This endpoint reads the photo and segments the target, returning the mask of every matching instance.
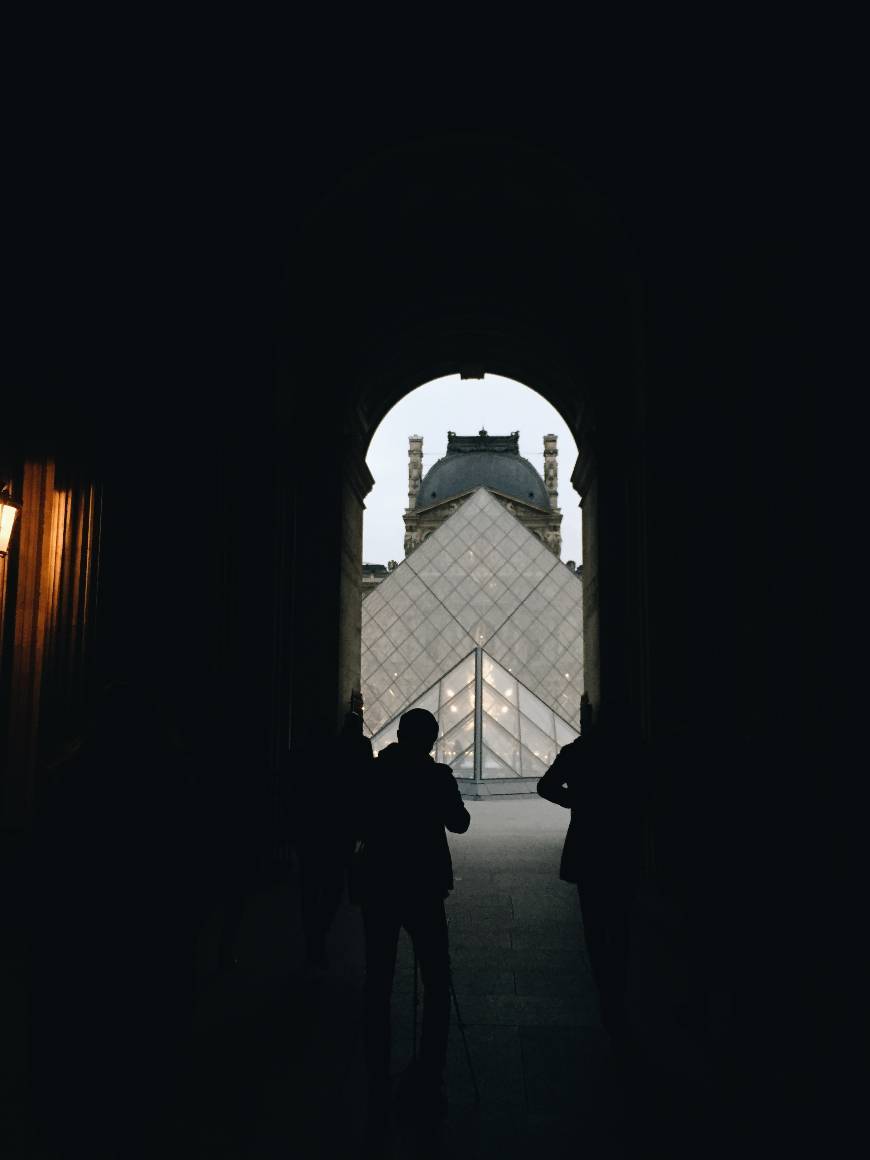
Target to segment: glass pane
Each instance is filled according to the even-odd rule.
[[[413,708],[422,708],[427,710],[437,717],[438,685],[427,691],[402,713],[406,712]]]
[[[454,760],[451,764],[453,771],[456,776],[473,778],[474,766],[474,752],[472,747],[459,757]]]
[[[456,724],[464,719],[467,714],[474,710],[475,694],[474,684],[470,683],[450,701],[442,707],[439,717],[443,730],[447,732]]]
[[[524,777],[540,777],[545,773],[548,767],[546,763],[523,746],[522,749],[522,772]]]
[[[524,715],[521,719],[521,736],[523,744],[528,749],[548,767],[555,758],[557,749],[555,740],[544,733],[531,721]]]
[[[551,737],[555,736],[553,715],[552,711],[535,696],[525,688],[520,687],[520,709],[523,714],[528,717],[541,729]]]
[[[443,737],[439,742],[437,747],[436,760],[452,766],[459,756],[465,752],[473,744],[474,734],[474,717],[472,713],[464,722]]]
[[[397,741],[397,732],[401,713],[394,718],[377,733],[372,736],[372,745],[375,752],[393,742]],[[438,696],[438,686],[437,685],[427,691],[424,695],[416,700],[409,708],[422,708],[430,712],[437,718]]]
[[[518,772],[520,768],[519,753],[519,742],[503,729],[489,716],[483,715],[483,738],[484,744],[490,747],[499,758],[506,763],[512,772]]]
[[[483,678],[501,694],[513,703],[516,703],[517,695],[517,685],[512,675],[484,653],[483,658]]]
[[[519,772],[511,769],[492,752],[487,746],[482,746],[482,767],[481,776],[487,778],[504,778],[508,777],[519,776]]]
[[[557,716],[555,717],[556,737],[557,742],[560,747],[568,744],[576,739],[580,735]]]
[[[445,704],[463,688],[474,680],[475,657],[473,653],[467,657],[454,669],[444,677],[441,683],[441,704]]]
[[[482,693],[482,701],[484,712],[488,714],[511,732],[515,737],[519,736],[518,710],[491,688],[488,684],[484,683]]]

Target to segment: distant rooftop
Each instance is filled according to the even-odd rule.
[[[481,429],[477,435],[458,435],[454,432],[448,430],[447,455],[480,451],[498,452],[519,455],[519,432],[515,431],[505,436],[489,435],[485,429]]]

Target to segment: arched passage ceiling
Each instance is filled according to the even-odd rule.
[[[344,420],[366,444],[383,416],[408,391],[435,377],[477,367],[525,382],[546,395],[579,437],[592,409],[631,407],[636,385],[636,276],[622,229],[604,200],[551,156],[505,139],[476,136],[437,137],[380,155],[333,190],[307,222],[294,273],[299,287],[299,335],[322,384],[325,369],[336,397],[345,396],[352,383],[353,405]]]

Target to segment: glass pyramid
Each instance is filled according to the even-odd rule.
[[[438,715],[442,730],[437,752],[461,777],[474,761],[475,715],[479,719],[482,735],[477,777],[540,776],[531,770],[548,766],[559,746],[576,736],[582,689],[582,581],[562,563],[488,491],[480,487],[367,597],[362,606],[362,681],[367,727],[375,733],[375,750],[394,740],[399,715],[418,704]],[[476,663],[481,666],[481,707],[476,714],[474,683]],[[504,691],[510,682],[517,684],[511,702]]]

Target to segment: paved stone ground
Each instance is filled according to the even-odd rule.
[[[467,835],[450,835],[457,886],[447,904],[455,988],[480,1093],[477,1105],[461,1035],[452,1011],[448,1074],[450,1109],[443,1146],[444,1157],[510,1160],[559,1148],[582,1148],[588,1160],[622,1157],[622,1103],[606,1035],[600,1027],[596,994],[586,956],[575,889],[558,880],[558,862],[568,816],[536,797],[469,802],[472,823]],[[253,901],[240,936],[238,969],[218,977],[203,993],[194,1036],[190,1083],[182,1093],[172,1132],[187,1155],[250,1157],[351,1157],[357,1154],[364,1113],[364,1084],[360,1022],[363,963],[361,919],[358,909],[344,904],[330,936],[330,972],[320,981],[304,980],[296,885],[286,882]],[[411,1056],[413,1023],[413,962],[409,939],[402,933],[393,998],[393,1071],[398,1074]],[[397,1140],[395,1156],[405,1156]]]
[[[583,940],[576,889],[558,880],[558,867],[568,815],[536,797],[468,803],[473,825],[465,836],[450,836],[457,886],[448,903],[454,983],[480,1090],[480,1108],[474,1106],[469,1071],[456,1021],[452,1026],[449,1071],[450,1116],[444,1154],[459,1157],[518,1157],[562,1147],[576,1149],[579,1137],[590,1160],[620,1156],[621,1108],[607,1037],[600,1026],[597,997]]]

